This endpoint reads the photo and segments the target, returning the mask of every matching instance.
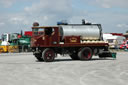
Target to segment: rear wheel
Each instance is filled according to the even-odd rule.
[[[42,57],[42,53],[39,53],[35,54],[35,56],[36,57],[38,61],[44,61]]]
[[[83,48],[79,51],[78,55],[81,61],[82,60],[90,60],[92,57],[92,49],[88,47],[84,47],[86,48]]]
[[[46,62],[50,62],[54,61],[55,56],[55,52],[51,49],[49,48],[47,48],[43,51],[42,56],[44,61]]]

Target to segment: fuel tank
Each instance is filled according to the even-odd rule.
[[[102,29],[100,24],[93,24],[89,25],[61,25],[59,26],[60,30],[60,35],[62,36],[62,40],[65,36],[81,36],[81,39],[84,40],[102,40]]]

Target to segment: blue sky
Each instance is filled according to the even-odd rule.
[[[103,32],[108,33],[112,32],[121,33],[125,33],[128,28],[128,4],[127,6],[128,0],[118,0],[118,3],[117,0],[0,0],[0,31],[0,35],[3,33],[9,33],[20,32],[20,30],[27,31],[31,30],[32,24],[33,22],[37,21],[39,22],[41,26],[48,25],[56,25],[57,21],[66,20],[70,23],[81,23],[81,20],[84,19],[89,22],[94,23],[98,23],[102,24]]]

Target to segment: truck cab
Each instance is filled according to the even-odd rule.
[[[32,29],[32,33],[31,46],[34,47],[48,47],[53,46],[53,47],[58,45],[59,43],[59,31],[58,27],[33,27]]]

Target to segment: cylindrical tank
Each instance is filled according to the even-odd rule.
[[[65,36],[81,36],[81,39],[84,40],[101,40],[102,38],[101,39],[102,35],[102,30],[100,25],[93,24],[89,25],[60,25],[60,33],[63,39]]]

